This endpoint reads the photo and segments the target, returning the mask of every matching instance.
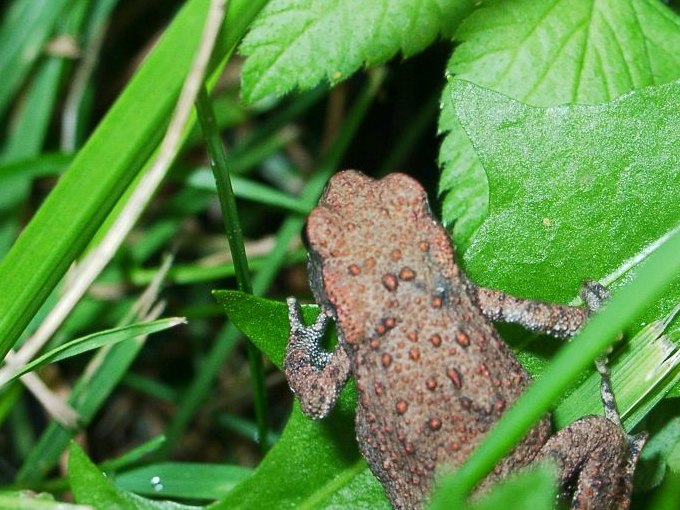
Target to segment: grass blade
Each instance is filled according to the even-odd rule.
[[[29,372],[36,370],[42,366],[90,351],[106,345],[112,345],[128,339],[152,334],[187,322],[184,318],[169,318],[111,329],[95,333],[63,344],[49,351],[27,364],[11,376],[4,384],[8,384]]]

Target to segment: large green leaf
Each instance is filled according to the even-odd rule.
[[[489,213],[463,257],[468,273],[478,283],[494,288],[501,288],[515,295],[567,302],[576,295],[581,282],[590,278],[600,279],[616,271],[623,261],[644,253],[647,248],[680,223],[680,209],[673,206],[680,198],[680,147],[677,136],[680,131],[680,82],[643,89],[606,104],[594,106],[529,107],[502,95],[460,80],[454,80],[451,87],[456,111],[489,177],[491,202]]]
[[[517,295],[568,303],[584,280],[595,278],[611,283],[614,290],[630,279],[637,270],[636,265],[658,246],[657,241],[680,223],[680,211],[668,205],[680,197],[680,151],[674,133],[680,132],[680,113],[675,106],[680,98],[680,82],[642,89],[600,106],[528,107],[499,94],[456,79],[451,86],[455,108],[489,176],[491,203],[489,214],[476,233],[463,259],[472,279],[488,287],[500,288]],[[619,350],[622,354],[612,358],[614,388],[627,426],[633,426],[678,382],[677,358],[667,340],[657,341],[651,337],[637,336]],[[602,412],[597,390],[600,379],[594,374],[558,409],[557,422],[562,426],[585,413]],[[680,282],[676,281],[661,299],[652,304],[637,324],[658,320],[680,301]]]
[[[635,88],[672,81],[680,76],[680,18],[661,2],[654,0],[550,0],[537,3],[530,0],[507,1],[492,0],[469,16],[461,26],[456,36],[462,43],[454,52],[448,66],[448,72],[458,77],[500,92],[529,104],[547,106],[565,103],[596,103],[610,100]],[[455,237],[460,246],[466,246],[475,230],[487,214],[488,188],[485,174],[467,138],[459,125],[450,103],[451,90],[449,86],[443,92],[440,131],[448,133],[440,149],[440,162],[444,168],[439,187],[444,194],[443,217],[447,225],[456,220]]]
[[[463,18],[471,10],[473,2],[469,0],[374,0],[367,2],[360,0],[273,0],[256,20],[251,31],[244,40],[240,50],[247,58],[242,72],[243,96],[247,102],[255,101],[269,95],[281,95],[295,88],[311,88],[324,79],[334,83],[347,78],[362,66],[383,63],[400,51],[406,56],[419,52],[429,45],[439,34],[450,36]]]

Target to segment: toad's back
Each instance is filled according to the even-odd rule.
[[[350,357],[358,389],[357,430],[358,442],[373,472],[383,482],[396,508],[416,508],[430,485],[435,467],[441,463],[458,466],[478,444],[483,434],[497,421],[500,414],[519,396],[530,378],[474,303],[469,285],[456,266],[448,234],[431,216],[424,190],[416,181],[397,173],[378,182],[352,170],[335,175],[318,206],[310,215],[307,226],[312,286],[318,301],[335,314],[342,342]],[[549,436],[548,424],[545,419],[495,472],[500,476],[519,462],[526,464]]]

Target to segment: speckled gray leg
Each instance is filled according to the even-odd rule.
[[[587,318],[589,313],[587,308],[547,303],[539,301],[519,298],[506,294],[500,291],[478,287],[475,287],[473,297],[482,313],[492,321],[516,323],[521,325],[532,331],[548,334],[560,338],[567,338],[573,335],[583,324]]]
[[[291,297],[287,299],[290,326],[291,330],[285,356],[283,368],[291,390],[298,396],[302,411],[313,419],[321,419],[328,415],[334,406],[338,396],[350,373],[349,359],[344,349],[339,344],[331,354],[323,349],[321,344],[328,318],[322,311],[313,325],[305,326],[302,322],[299,305],[296,299]]]
[[[567,338],[573,336],[580,328],[591,313],[599,309],[609,297],[609,291],[597,281],[589,280],[584,282],[579,294],[587,306],[583,307],[547,303],[540,301],[515,297],[496,290],[472,286],[473,298],[483,314],[492,321],[514,323],[520,324],[530,330],[560,338]]]
[[[600,376],[600,390],[605,416],[608,420],[622,427],[621,421],[611,384],[610,374],[607,356],[611,351],[611,347],[608,352],[599,357],[595,362],[595,366]],[[580,294],[587,307],[591,313],[600,309],[609,298],[609,294],[608,290],[597,282],[587,281],[582,288]],[[634,438],[630,437],[631,441]]]

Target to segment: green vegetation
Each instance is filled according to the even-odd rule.
[[[680,467],[680,369],[675,347],[680,331],[672,313],[680,301],[680,196],[680,19],[678,3],[654,0],[445,2],[437,0],[230,0],[222,19],[217,0],[124,3],[113,0],[14,0],[3,10],[0,27],[0,116],[4,138],[0,150],[0,354],[11,353],[0,368],[0,508],[297,508],[390,508],[382,489],[359,454],[353,437],[355,389],[350,382],[331,417],[318,423],[303,416],[279,373],[288,333],[285,295],[308,296],[300,235],[305,219],[334,171],[352,167],[374,176],[405,170],[429,187],[432,206],[452,232],[460,262],[475,282],[526,297],[573,303],[582,280],[596,277],[612,289],[612,303],[569,344],[535,338],[519,328],[501,329],[537,381],[461,470],[444,478],[432,508],[447,508],[459,501],[544,412],[554,410],[558,427],[599,409],[592,359],[611,344],[614,387],[628,430],[651,432],[636,475],[634,509],[676,508],[680,497],[672,488]],[[551,472],[537,469],[505,484],[474,508],[495,508],[498,501],[514,501],[517,508],[551,508]],[[188,106],[197,105],[175,131],[175,142],[165,138],[200,47],[212,53]],[[222,28],[212,42],[204,29],[207,19]],[[312,305],[303,308],[308,321],[319,311]],[[159,187],[145,177],[157,171]],[[615,342],[621,330],[631,342]]]

